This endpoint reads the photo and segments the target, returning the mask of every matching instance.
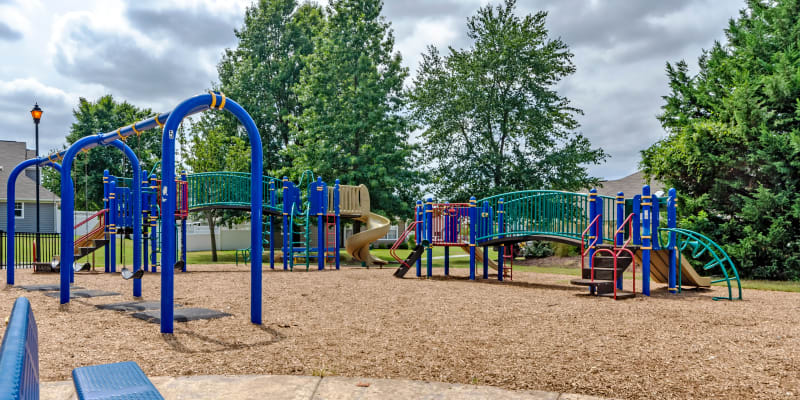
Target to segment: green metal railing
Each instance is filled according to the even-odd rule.
[[[486,201],[494,212],[489,215],[491,226],[490,233],[477,238],[478,242],[489,240],[502,235],[506,237],[516,236],[543,235],[562,237],[581,241],[581,234],[589,223],[589,194],[543,190],[531,190],[506,193],[479,200],[477,205],[480,210]],[[604,196],[596,196],[602,200],[603,239],[607,242],[612,242],[616,224],[615,198]],[[497,212],[500,198],[503,198],[505,215],[503,233],[498,228]]]
[[[728,290],[728,297],[714,297],[713,300],[742,300],[742,294],[741,284],[737,269],[728,254],[717,244],[709,238],[697,232],[685,229],[677,228],[659,228],[659,233],[658,237],[660,242],[666,236],[668,241],[670,233],[676,233],[676,249],[678,252],[677,266],[678,264],[677,273],[678,292],[682,290],[681,284],[682,280],[682,272],[680,267],[683,255],[683,251],[689,249],[692,258],[698,260],[705,255],[709,260],[701,269],[708,270],[715,268],[720,268],[723,278],[712,280],[711,283],[726,282]],[[735,281],[738,291],[738,298],[733,297],[732,281]],[[668,247],[661,242],[661,248],[667,248]]]
[[[303,206],[296,210],[297,203],[293,204],[289,216],[288,226],[292,233],[291,236],[291,256],[289,256],[289,267],[293,272],[294,262],[295,245],[303,245],[304,247],[303,255],[305,262],[306,269],[308,272],[310,265],[310,255],[309,214],[310,208],[308,202],[305,202]],[[301,230],[295,231],[296,224],[303,228]],[[299,235],[301,240],[297,241],[294,240],[295,235]]]
[[[188,174],[189,209],[218,206],[249,207],[251,203],[250,194],[250,187],[251,174],[240,172],[209,172],[205,173]],[[278,212],[280,211],[282,182],[278,179],[271,177],[264,177],[262,190],[263,208]],[[275,186],[277,199],[275,208],[270,206],[270,194],[269,187],[271,181]]]

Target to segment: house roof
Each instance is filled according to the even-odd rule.
[[[629,198],[641,193],[643,185],[650,185],[651,191],[654,194],[660,191],[667,192],[665,184],[654,179],[646,180],[642,171],[638,171],[630,175],[616,180],[611,180],[601,181],[600,186],[596,188],[599,195],[614,197],[619,192],[623,192],[625,197]]]
[[[0,182],[0,201],[7,201],[7,186],[8,178],[12,170],[20,163],[25,160],[34,156],[34,151],[27,149],[24,142],[0,140]],[[36,188],[35,179],[28,176],[23,172],[17,178],[15,189],[16,201],[34,201]],[[60,198],[56,195],[43,187],[40,187],[40,201],[45,202],[59,202]],[[32,171],[36,169],[32,167],[25,171]]]

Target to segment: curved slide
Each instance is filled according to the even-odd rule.
[[[372,256],[369,251],[370,244],[385,236],[389,230],[391,222],[388,218],[371,212],[367,213],[369,214],[356,219],[366,223],[366,230],[356,233],[346,240],[345,247],[348,253],[356,260],[364,262],[368,264],[375,264],[384,265],[388,262],[379,258]]]

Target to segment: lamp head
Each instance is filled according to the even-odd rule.
[[[40,121],[43,111],[38,105],[38,101],[34,106],[34,107],[30,112],[32,117],[34,121],[37,125]]]

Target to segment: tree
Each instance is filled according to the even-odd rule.
[[[371,190],[371,207],[390,216],[407,216],[411,214],[418,176],[410,162],[414,147],[407,143],[411,125],[402,113],[406,100],[403,90],[403,83],[408,73],[402,66],[400,54],[394,52],[394,36],[389,24],[380,15],[383,2],[372,0],[332,0],[327,9],[328,20],[315,43],[315,51],[306,58],[307,64],[296,90],[304,107],[302,114],[292,120],[299,145],[288,148],[289,157],[294,160],[293,168],[287,171],[294,176],[299,176],[303,169],[312,169],[315,173],[331,178],[339,178],[343,184],[366,184]]]
[[[76,190],[75,208],[87,207],[91,210],[97,210],[103,207],[103,171],[107,168],[112,176],[131,178],[132,169],[127,158],[120,150],[107,146],[92,148],[87,154],[79,154],[73,163],[72,175]],[[117,103],[111,95],[106,95],[93,102],[80,98],[78,106],[73,112],[75,120],[66,139],[69,145],[86,136],[109,132],[155,115],[150,109],[141,109],[127,102]],[[136,154],[145,171],[161,160],[161,136],[154,129],[137,136],[128,137],[126,143]],[[60,174],[48,168],[43,170],[43,186],[60,196]]]
[[[545,26],[546,12],[540,12],[520,18],[514,14],[516,0],[506,0],[503,5],[481,7],[476,15],[467,19],[467,35],[474,42],[469,48],[458,50],[450,47],[444,56],[431,45],[423,55],[411,96],[414,119],[423,126],[424,152],[428,156],[437,194],[446,199],[463,201],[473,195],[479,197],[528,188],[578,190],[598,181],[588,175],[585,166],[603,161],[606,156],[601,149],[592,148],[589,140],[575,131],[580,126],[574,117],[583,113],[556,92],[555,87],[560,80],[576,71],[567,45],[559,39],[549,39]]]
[[[797,0],[765,1],[749,0],[737,19],[732,19],[725,30],[726,42],[714,44],[710,50],[704,50],[698,60],[699,72],[692,76],[685,61],[666,66],[670,93],[664,97],[663,113],[657,117],[668,135],[641,153],[645,172],[675,187],[681,197],[680,226],[702,232],[718,242],[734,259],[741,274],[747,277],[778,279],[800,279],[800,204],[796,199],[800,184],[800,54],[797,45],[800,41],[800,4]]]
[[[218,67],[220,90],[235,100],[247,110],[253,118],[261,134],[264,158],[264,173],[273,173],[291,164],[291,159],[287,159],[283,150],[295,142],[289,124],[289,118],[302,113],[302,104],[298,101],[295,86],[305,65],[304,57],[313,51],[313,38],[319,31],[324,23],[321,7],[307,3],[298,7],[296,0],[261,0],[246,10],[243,27],[234,32],[239,41],[236,48],[226,50]],[[239,122],[233,116],[227,115],[216,120],[231,132],[235,132]]]
[[[191,125],[186,129],[192,133],[187,139],[192,150],[186,154],[185,162],[191,172],[215,172],[220,171],[249,172],[250,164],[250,155],[249,144],[241,138],[235,135],[231,135],[225,126],[219,120],[225,115],[221,113],[209,113]],[[216,209],[200,211],[201,218],[206,218],[210,232],[212,256],[212,261],[218,261],[215,231],[218,222],[230,226],[235,222],[244,219],[244,212]],[[212,190],[218,190],[218,188],[197,186],[193,188],[194,191]],[[200,180],[197,184],[203,184]]]

